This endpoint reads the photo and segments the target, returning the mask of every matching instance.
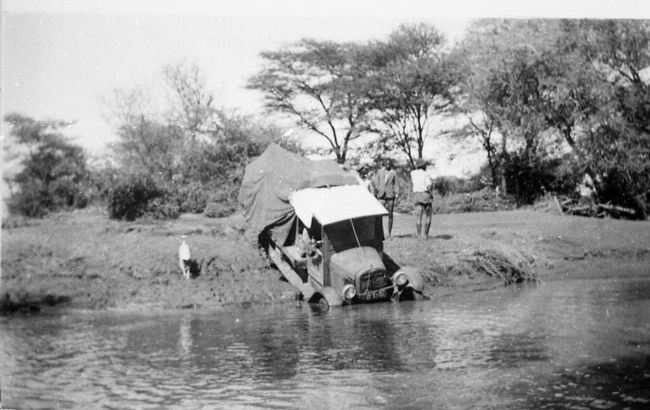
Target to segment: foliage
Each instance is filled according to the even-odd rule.
[[[180,138],[181,129],[172,125],[165,125],[142,116],[133,118],[131,122],[121,124],[117,130],[120,141],[113,145],[113,150],[121,168],[127,172],[137,174],[146,174],[158,180],[171,180],[179,165],[178,156],[182,149],[182,142]]]
[[[390,35],[387,41],[370,44],[366,62],[368,74],[364,86],[369,97],[374,116],[380,127],[374,130],[381,136],[379,141],[387,151],[395,148],[405,155],[411,169],[415,169],[415,160],[422,158],[425,139],[428,134],[429,119],[433,114],[442,112],[451,106],[452,98],[451,90],[455,83],[455,71],[443,52],[445,42],[443,37],[433,26],[422,24],[418,25],[402,25]]]
[[[556,171],[562,162],[559,158],[546,158],[539,155],[529,155],[523,151],[512,153],[503,161],[504,165],[504,175],[509,187],[511,187],[510,191],[518,205],[531,204],[539,197],[550,190],[556,180]]]
[[[151,177],[146,176],[132,175],[123,175],[109,191],[107,204],[109,217],[115,219],[133,220],[144,215],[147,211],[155,213],[153,206],[156,205],[159,207],[165,203],[161,200],[165,197],[166,192],[157,186]],[[154,205],[153,201],[157,199],[158,200]]]
[[[91,203],[104,203],[108,197],[112,186],[115,184],[119,177],[120,171],[116,166],[109,161],[94,161],[90,160],[88,165],[89,169],[86,186],[87,197]]]
[[[516,204],[510,198],[496,195],[493,189],[487,187],[477,191],[452,193],[442,196],[435,196],[433,203],[433,213],[439,214],[473,212],[487,212],[503,210],[510,210],[514,208]]]
[[[360,132],[367,128],[366,122],[369,108],[361,84],[366,74],[359,62],[364,49],[353,43],[342,43],[304,39],[275,51],[267,51],[260,54],[266,65],[259,73],[249,79],[248,87],[262,91],[265,97],[265,105],[269,111],[287,114],[296,120],[297,124],[322,137],[326,140],[339,163],[345,163],[349,143],[360,136]]]
[[[208,185],[198,181],[188,181],[187,183],[179,184],[176,188],[172,190],[175,200],[181,212],[196,213],[202,213],[208,202],[209,196]]]
[[[188,139],[194,141],[200,135],[207,134],[214,129],[216,120],[215,116],[218,111],[214,106],[215,96],[209,88],[204,74],[200,69],[197,64],[181,61],[174,64],[168,64],[163,67],[163,76],[171,92],[169,100],[169,122],[183,129],[187,135]]]
[[[83,208],[88,202],[84,187],[88,173],[86,166],[86,157],[82,148],[69,142],[60,132],[60,128],[68,124],[60,121],[38,121],[22,115],[13,113],[5,116],[4,120],[12,126],[10,134],[18,145],[24,147],[28,152],[19,155],[23,157],[21,162],[22,168],[18,173],[6,180],[19,189],[11,195],[8,204],[9,211],[31,217],[41,217],[52,211],[73,208]]]
[[[577,187],[582,181],[585,173],[582,165],[575,155],[570,154],[566,154],[561,157],[556,157],[548,161],[549,172],[553,174],[545,191],[558,195],[575,196],[578,192]],[[540,193],[540,196],[544,196],[544,193]]]
[[[226,192],[218,197],[228,209],[235,209],[237,193],[245,166],[250,159],[258,155],[273,141],[295,152],[303,150],[300,144],[281,133],[279,127],[262,121],[254,117],[215,107],[214,93],[209,89],[204,75],[195,64],[182,62],[162,68],[167,99],[161,112],[157,112],[153,107],[151,93],[138,87],[131,90],[117,90],[108,102],[108,107],[119,141],[113,145],[114,165],[106,166],[93,173],[93,190],[110,201],[111,197],[108,187],[118,184],[125,178],[121,174],[131,175],[132,180],[144,175],[165,194],[159,199],[151,198],[153,208],[147,210],[143,204],[129,205],[139,209],[133,213],[139,216],[145,212],[153,217],[173,217],[178,212],[202,213],[209,202],[214,202],[214,194]]]
[[[567,36],[581,34],[572,44],[583,58],[590,62],[600,74],[603,82],[612,88],[608,96],[608,104],[603,104],[585,138],[581,139],[580,146],[585,155],[586,166],[596,175],[596,182],[601,181],[598,191],[599,200],[639,209],[645,208],[650,188],[650,166],[647,158],[650,153],[650,86],[647,79],[643,80],[640,72],[650,64],[650,24],[646,21],[580,21],[573,25],[566,23]]]
[[[149,201],[148,202],[143,215],[155,219],[177,219],[180,215],[180,208],[178,204],[174,201],[169,199],[165,196],[159,196],[161,197],[156,197]]]
[[[179,171],[169,189],[178,200],[183,212],[201,213],[209,202],[214,201],[215,193],[219,193],[218,198],[232,208],[236,203],[237,192],[241,183],[245,166],[251,157],[259,156],[268,143],[254,140],[259,133],[248,134],[244,124],[234,123],[223,129],[221,137],[215,141],[198,142],[188,147],[183,154]]]
[[[235,212],[236,207],[225,203],[217,202],[209,202],[203,211],[203,215],[212,218],[219,218],[228,216]]]
[[[457,111],[469,117],[469,125],[460,135],[477,135],[485,148],[494,179],[502,175],[509,191],[514,190],[518,203],[528,203],[546,190],[561,193],[570,193],[586,171],[595,177],[600,200],[622,205],[638,202],[650,193],[650,172],[648,165],[650,121],[650,87],[641,72],[650,64],[650,24],[645,21],[615,20],[545,20],[539,21],[483,20],[472,25],[467,37],[455,53],[462,71],[462,98],[458,98]],[[544,139],[550,132],[561,136],[562,140]],[[500,150],[495,146],[495,130],[501,137]],[[565,155],[561,143],[565,143],[571,148],[571,155]],[[606,184],[613,175],[617,175],[615,184]]]
[[[456,178],[448,177],[439,177],[434,180],[433,188],[439,195],[444,196],[448,194],[457,192],[458,188],[458,182]]]
[[[381,42],[345,43],[305,39],[261,54],[265,66],[248,80],[248,87],[263,91],[267,110],[289,115],[303,128],[325,139],[341,164],[358,154],[376,159],[406,157],[405,166],[398,170],[406,200],[396,206],[404,208],[410,203],[409,171],[417,158],[422,158],[425,141],[432,136],[431,119],[434,114],[446,114],[450,108],[467,120],[456,137],[478,139],[486,153],[487,165],[479,174],[467,180],[445,177],[436,179],[435,189],[444,198],[475,198],[477,190],[493,191],[500,184],[503,194],[511,193],[518,204],[528,204],[547,192],[571,195],[586,172],[593,177],[597,190],[597,200],[645,211],[650,195],[650,82],[647,76],[650,64],[650,22],[638,20],[515,20],[492,19],[473,22],[464,40],[449,53],[444,39],[434,27],[425,24],[400,26]],[[83,150],[66,140],[59,131],[68,124],[60,121],[38,121],[13,113],[4,118],[12,125],[11,134],[21,148],[22,170],[6,180],[15,189],[9,203],[10,211],[39,217],[55,209],[81,207],[94,198],[106,199],[112,217],[131,219],[146,214],[155,217],[175,217],[180,212],[202,212],[219,217],[233,211],[245,165],[272,141],[298,153],[306,149],[275,125],[216,107],[215,97],[198,65],[181,62],[163,67],[163,109],[154,109],[152,89],[116,90],[110,109],[112,123],[120,141],[113,145],[113,161],[101,167],[89,167]],[[488,204],[495,200],[480,195],[476,201]],[[461,201],[452,205],[460,209],[474,206]],[[377,137],[370,141],[360,137],[366,133]]]

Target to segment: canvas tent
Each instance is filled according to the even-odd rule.
[[[271,144],[264,153],[250,163],[246,168],[238,200],[243,209],[243,214],[251,229],[258,233],[267,231],[277,243],[284,244],[294,221],[296,216],[293,206],[289,203],[289,197],[292,192],[301,189],[328,186],[358,185],[357,179],[350,173],[345,171],[335,162],[330,160],[312,161],[298,155],[285,150],[276,144]]]

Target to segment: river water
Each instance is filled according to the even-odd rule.
[[[2,408],[314,408],[318,409],[363,408],[513,408],[650,408],[650,279],[632,278],[619,280],[590,279],[556,281],[439,298],[429,301],[397,304],[385,303],[349,307],[323,312],[303,306],[253,308],[222,313],[196,312],[144,314],[99,312],[0,318]]]

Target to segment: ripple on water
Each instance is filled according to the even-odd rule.
[[[353,306],[327,312],[315,312],[308,308],[278,308],[214,314],[190,312],[158,314],[93,313],[23,318],[0,318],[0,358],[3,364],[3,406],[37,408],[209,407],[215,403],[225,408],[249,407],[270,408],[339,408],[343,402],[349,408],[386,407],[443,408],[542,408],[573,407],[605,408],[612,405],[642,409],[650,404],[650,324],[646,323],[650,313],[650,282],[592,280],[546,284],[537,288],[515,287],[443,298],[429,302]]]

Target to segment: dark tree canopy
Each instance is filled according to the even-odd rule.
[[[20,114],[13,113],[5,116],[4,120],[11,125],[10,135],[15,138],[16,143],[28,149],[21,162],[22,169],[7,181],[19,188],[9,198],[9,211],[39,218],[51,211],[62,209],[86,206],[88,198],[85,196],[83,183],[88,174],[85,154],[82,148],[69,142],[60,132],[60,128],[68,124],[63,121],[38,121]]]
[[[606,20],[482,20],[474,24],[456,52],[462,68],[462,98],[456,108],[469,118],[470,129],[481,137],[495,175],[504,172],[510,160],[528,168],[555,158],[550,153],[562,149],[558,142],[564,141],[572,150],[575,171],[591,173],[603,193],[611,175],[618,175],[616,185],[625,187],[626,193],[603,195],[601,199],[626,204],[640,196],[648,196],[648,148],[650,116],[650,95],[648,81],[642,74],[650,64],[650,27],[646,21]],[[492,137],[494,130],[501,135],[501,149],[496,151]],[[557,134],[561,139],[548,138]]]

